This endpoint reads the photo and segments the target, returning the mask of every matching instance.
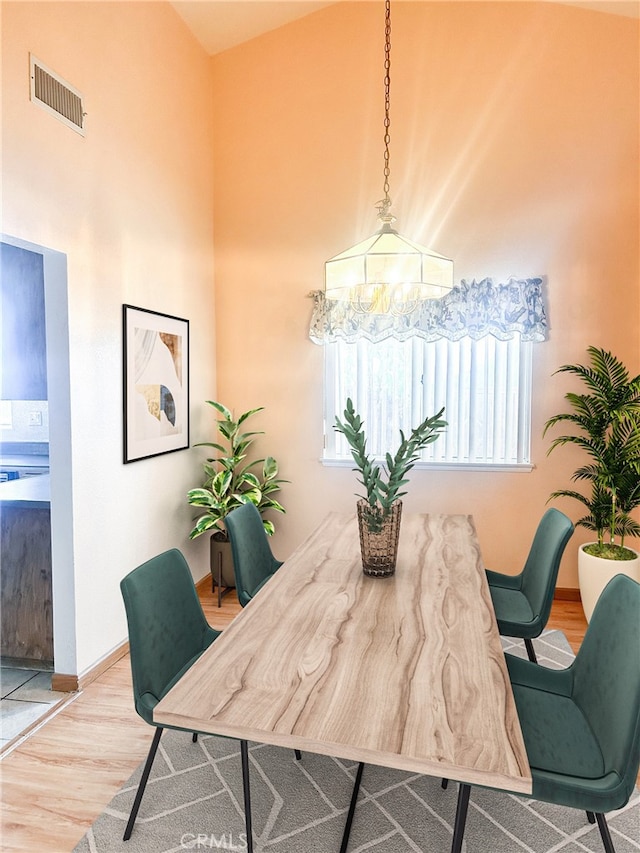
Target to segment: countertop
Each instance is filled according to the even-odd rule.
[[[49,455],[43,455],[8,453],[2,453],[0,456],[0,467],[4,468],[41,467],[49,467]]]
[[[50,508],[50,474],[44,474],[0,483],[0,507],[34,508]]]

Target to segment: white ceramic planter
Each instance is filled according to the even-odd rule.
[[[579,549],[578,560],[579,582],[582,604],[587,621],[589,622],[596,603],[602,591],[609,581],[617,574],[625,574],[640,583],[640,554],[633,549],[636,556],[635,560],[624,561],[608,560],[590,555],[583,550],[586,545],[581,545]]]

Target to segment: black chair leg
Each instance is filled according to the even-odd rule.
[[[594,813],[593,812],[587,811],[586,813],[588,821],[591,825],[596,823],[596,817]]]
[[[449,780],[446,778],[442,778],[441,782],[441,786],[443,790],[446,790],[447,789]]]
[[[466,784],[460,783],[454,829],[451,853],[461,853],[462,846],[465,828],[468,805],[470,794],[470,785]]]
[[[355,811],[358,794],[364,768],[364,763],[360,762],[358,768],[355,781],[344,831],[340,849],[340,853],[346,853],[348,845],[352,823]]]
[[[604,814],[600,813],[596,813],[595,816],[597,821],[604,847],[606,853],[615,853],[615,851],[606,820]]]
[[[300,750],[296,749],[294,751],[296,760],[299,761],[302,759],[302,755]]]
[[[198,738],[198,735],[195,731],[192,735],[192,742],[195,743],[196,743]]]
[[[124,841],[128,841],[131,836],[133,828],[145,789],[163,730],[161,727],[157,727],[154,736],[145,764],[141,778],[123,838]]]
[[[246,740],[240,740],[241,752],[241,756],[245,817],[245,821],[247,849],[248,853],[253,853],[252,817],[250,795],[249,769],[248,750],[248,744]]]
[[[532,640],[528,639],[524,640],[529,660],[534,663],[537,663],[537,659],[533,645]]]

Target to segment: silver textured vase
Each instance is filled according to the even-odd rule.
[[[366,500],[362,499],[357,502],[357,510],[363,570],[364,574],[374,577],[389,577],[395,573],[397,557],[402,507],[402,500],[396,500],[389,509],[385,510],[378,506],[372,507]]]

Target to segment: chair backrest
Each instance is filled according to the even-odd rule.
[[[597,603],[579,652],[572,666],[573,674],[572,698],[581,709],[597,738],[603,752],[606,772],[616,771],[626,783],[628,796],[632,793],[640,762],[640,584],[625,575],[618,574],[607,584]]]
[[[273,557],[259,511],[253,504],[249,503],[234,510],[225,517],[225,524],[231,544],[237,593],[240,604],[244,607],[253,596],[256,590],[282,563]]]
[[[151,714],[153,706],[162,696],[177,675],[213,641],[218,633],[208,625],[198,598],[192,576],[184,557],[178,549],[171,549],[149,560],[123,578],[120,585],[127,615],[134,697],[137,712],[148,722],[152,723]]]
[[[544,627],[547,623],[551,607],[560,563],[565,547],[573,532],[574,527],[570,519],[557,509],[550,508],[544,514],[538,525],[522,574],[521,590],[525,594],[534,613]]]

